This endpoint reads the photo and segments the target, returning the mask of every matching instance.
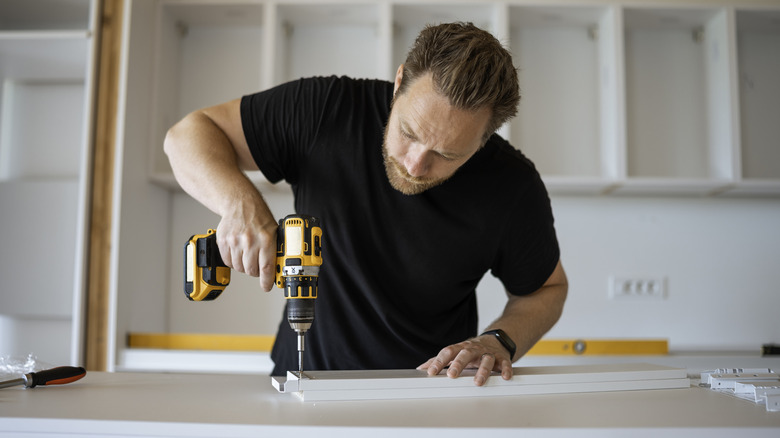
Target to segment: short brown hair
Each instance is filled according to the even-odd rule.
[[[476,110],[487,107],[491,110],[491,117],[485,135],[485,140],[505,122],[516,115],[520,96],[517,72],[513,64],[511,55],[494,36],[470,23],[457,22],[435,25],[428,25],[420,32],[408,54],[403,69],[403,74],[398,93],[403,93],[414,80],[430,72],[437,90],[449,99],[450,103],[459,109]]]

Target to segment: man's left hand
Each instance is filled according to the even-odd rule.
[[[417,368],[427,371],[430,376],[438,374],[448,365],[447,376],[451,378],[457,378],[465,368],[478,368],[474,380],[475,385],[483,387],[492,371],[500,372],[503,379],[508,381],[512,376],[512,362],[508,352],[493,336],[480,336],[443,348],[436,357],[430,359]]]

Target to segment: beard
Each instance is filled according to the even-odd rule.
[[[416,195],[424,192],[445,182],[450,177],[440,178],[421,178],[411,176],[401,164],[389,154],[386,143],[387,127],[385,130],[385,138],[382,145],[382,151],[386,173],[390,184],[392,187],[405,195]]]

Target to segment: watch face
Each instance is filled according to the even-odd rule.
[[[498,335],[502,342],[506,343],[507,345],[512,347],[512,349],[516,348],[514,342],[510,339],[506,333],[501,330],[497,332]]]
[[[494,330],[490,330],[482,334],[494,334],[501,344],[507,349],[510,354],[510,356],[514,356],[516,349],[516,345],[503,330],[499,329]]]

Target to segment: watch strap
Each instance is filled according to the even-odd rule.
[[[510,354],[510,360],[513,358],[516,352],[516,345],[506,333],[501,329],[494,329],[483,332],[480,336],[489,335],[493,335]]]

